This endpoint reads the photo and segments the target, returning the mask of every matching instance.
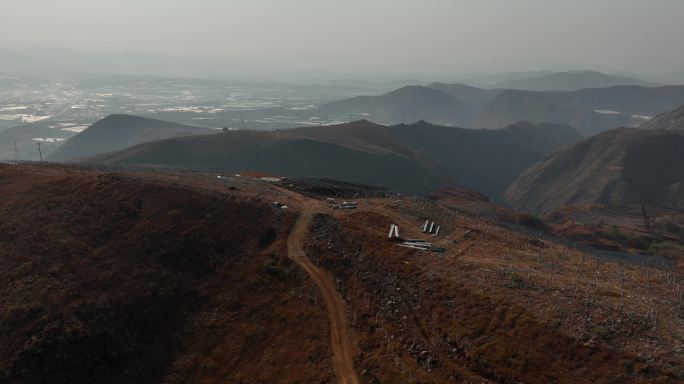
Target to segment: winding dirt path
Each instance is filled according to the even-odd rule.
[[[288,238],[288,255],[298,265],[307,272],[318,288],[323,297],[326,304],[329,319],[330,341],[333,358],[333,363],[335,374],[340,384],[360,384],[359,380],[353,366],[353,350],[348,331],[348,324],[346,316],[346,305],[337,292],[331,276],[313,264],[304,251],[303,246],[313,215],[313,211],[304,209],[300,214]]]

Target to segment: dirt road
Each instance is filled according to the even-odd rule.
[[[293,261],[307,272],[318,288],[323,297],[326,304],[328,315],[331,341],[330,341],[333,358],[333,363],[335,374],[340,384],[358,384],[359,380],[353,366],[353,350],[348,331],[348,324],[346,316],[346,305],[337,292],[331,276],[313,264],[303,251],[303,244],[314,212],[308,210],[302,210],[288,238],[288,254]]]

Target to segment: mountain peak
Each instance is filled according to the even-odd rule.
[[[170,122],[140,116],[124,114],[111,114],[99,120],[80,133],[68,140],[48,157],[50,161],[64,161],[79,157],[91,156],[96,154],[118,150],[151,141],[181,136],[216,132],[212,129]]]

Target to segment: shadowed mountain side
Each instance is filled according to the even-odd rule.
[[[507,186],[521,171],[555,149],[576,142],[580,136],[568,126],[523,123],[498,130],[475,130],[435,126],[424,122],[387,127],[364,121],[325,127],[308,127],[274,132],[240,131],[214,135],[178,138],[145,144],[117,152],[94,157],[85,161],[116,163],[144,163],[186,168],[200,168],[236,171],[251,170],[286,176],[311,177],[324,177],[387,187],[406,192],[425,193],[444,185],[465,184],[499,199]]]
[[[570,127],[550,124],[535,124],[523,122],[495,130],[476,130],[435,126],[422,122],[414,124],[390,127],[394,136],[403,146],[411,148],[418,154],[429,158],[441,165],[458,181],[499,201],[503,200],[503,192],[522,170],[557,149],[580,140],[579,134]]]
[[[75,158],[90,156],[122,149],[147,142],[180,136],[207,133],[215,133],[217,130],[200,127],[186,125],[132,115],[114,114],[106,117],[96,122],[82,132],[68,140],[50,155],[48,161],[64,161]]]
[[[640,128],[647,129],[684,131],[684,104],[678,108],[661,114],[657,116],[653,119],[647,122],[640,126]]]
[[[437,164],[451,175],[455,180],[500,200],[502,192],[521,171],[531,164],[561,147],[574,143],[580,139],[580,135],[568,126],[522,122],[498,130],[477,130],[437,126],[425,122],[387,127],[365,122],[342,125],[333,130],[317,127],[310,127],[294,130],[289,133],[375,151],[389,151],[411,157],[428,164]]]
[[[427,190],[449,183],[450,179],[447,173],[434,166],[422,162],[415,158],[392,152],[373,152],[318,140],[292,137],[279,138],[269,137],[264,133],[252,131],[241,131],[227,134],[168,139],[138,146],[119,152],[98,156],[91,160],[98,162],[159,164],[182,168],[194,168],[236,171],[252,170],[277,175],[302,177],[331,178],[359,182],[367,184],[388,186],[405,191],[418,191]]]
[[[602,133],[561,151],[549,158],[534,165],[525,171],[506,191],[506,200],[517,209],[541,215],[568,205],[587,205],[598,203],[619,208],[632,204],[646,204],[667,207],[684,207],[684,135],[670,131],[621,128]]]

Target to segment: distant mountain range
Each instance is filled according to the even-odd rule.
[[[493,88],[512,89],[538,91],[571,91],[589,88],[601,88],[614,86],[631,85],[645,86],[649,87],[661,85],[659,84],[624,76],[609,75],[600,72],[584,70],[586,71],[578,71],[556,72],[528,78],[510,80],[501,82],[494,84]]]
[[[642,204],[670,208],[684,208],[684,137],[679,120],[669,127],[651,123],[646,126],[657,129],[632,129],[624,128],[607,131],[582,141],[534,165],[521,174],[506,191],[505,196],[508,202],[518,210],[538,214],[545,214],[567,206],[587,206],[599,204],[611,207],[623,207]],[[662,116],[658,121],[667,121]]]
[[[320,107],[322,113],[341,116],[347,114],[363,117],[372,121],[388,125],[424,119],[435,124],[481,128],[492,128],[504,126],[520,121],[544,122],[570,125],[586,136],[605,130],[625,126],[634,127],[642,124],[653,116],[676,107],[684,102],[684,86],[645,87],[641,86],[616,86],[604,88],[594,88],[562,92],[546,92],[515,90],[488,90],[457,84],[434,83],[427,86],[408,86],[379,96],[363,96],[325,104]]]
[[[676,107],[684,103],[684,86],[643,87],[639,86],[617,86],[605,88],[595,88],[569,92],[543,92],[508,90],[501,92],[480,115],[475,123],[477,127],[499,126],[520,120],[541,121],[568,124],[584,134],[588,135],[608,129],[624,126],[638,126],[653,116]]]
[[[436,82],[427,85],[428,88],[446,93],[459,100],[468,104],[481,107],[485,106],[495,98],[501,91],[497,89],[484,89],[462,84],[449,84]]]
[[[524,169],[559,148],[580,140],[580,135],[567,125],[520,123],[496,130],[477,130],[437,126],[422,122],[407,125],[383,126],[363,120],[357,122],[335,126],[320,126],[268,132],[243,130],[207,135],[180,137],[146,143],[119,151],[91,157],[80,161],[132,164],[151,164],[184,168],[199,168],[227,172],[255,171],[284,176],[313,177],[324,177],[387,187],[406,192],[425,193],[446,185],[466,184],[501,201],[505,187]]]
[[[434,124],[465,127],[471,127],[474,121],[490,102],[494,100],[501,91],[477,88],[461,84],[432,83],[426,86],[406,86],[381,95],[360,96],[328,103],[319,107],[320,111],[327,115],[343,116],[347,114],[366,118],[380,124],[390,125],[425,120]]]
[[[77,135],[67,141],[56,150],[47,158],[51,161],[63,161],[76,158],[90,156],[119,150],[147,142],[181,136],[216,133],[217,130],[175,123],[154,119],[136,116],[120,114],[114,114],[98,121]]]
[[[406,86],[379,96],[360,96],[324,104],[320,109],[324,114],[340,115],[349,114],[353,116],[369,117],[375,122],[382,124],[392,124],[428,120],[432,123],[439,124],[467,125],[472,114],[465,102],[447,93],[437,90],[422,86]]]
[[[492,73],[466,74],[454,77],[452,82],[465,84],[476,87],[490,89],[495,89],[497,84],[505,82],[539,77],[554,73],[554,71],[547,71],[522,71],[510,72]]]

